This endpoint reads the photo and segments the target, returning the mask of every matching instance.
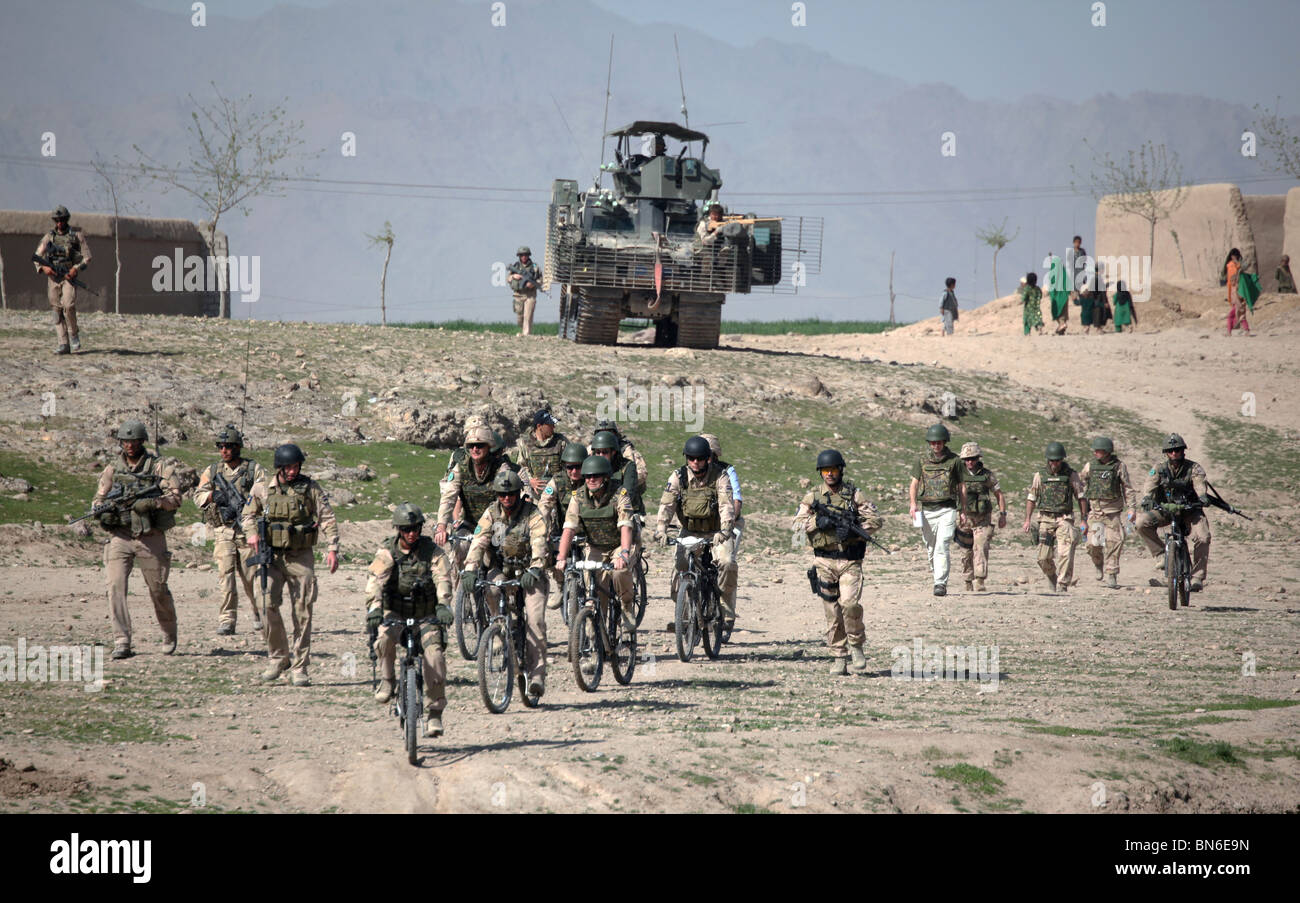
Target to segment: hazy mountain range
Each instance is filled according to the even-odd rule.
[[[164,13],[123,0],[50,0],[6,8],[0,46],[0,208],[43,209],[58,203],[85,210],[90,176],[40,159],[41,133],[56,134],[58,165],[103,156],[134,160],[133,144],[162,160],[184,160],[191,94],[206,103],[214,81],[227,96],[251,93],[266,104],[282,100],[319,156],[308,165],[324,183],[296,183],[281,197],[254,200],[251,215],[222,219],[234,253],[262,256],[260,318],[377,320],[380,253],[363,236],[390,220],[397,237],[388,278],[390,317],[400,319],[509,319],[509,293],[491,284],[492,266],[528,243],[540,254],[551,180],[566,176],[589,186],[597,167],[610,34],[616,37],[608,126],[639,119],[680,119],[680,93],[672,36],[678,35],[691,125],[712,134],[707,162],[722,169],[724,201],[743,210],[826,217],[823,271],[796,300],[757,295],[728,302],[727,317],[886,318],[889,252],[896,251],[900,320],[935,314],[944,276],[956,276],[963,307],[991,298],[990,251],[974,239],[975,228],[1004,219],[1021,234],[998,258],[1003,293],[1051,247],[1062,252],[1077,231],[1091,247],[1094,203],[1067,188],[1092,166],[1082,138],[1116,155],[1149,139],[1178,152],[1189,180],[1240,180],[1246,193],[1282,192],[1288,184],[1240,153],[1242,132],[1255,118],[1249,106],[1188,96],[1139,92],[1072,103],[1048,97],[1053,79],[1068,67],[1074,79],[1088,76],[1070,61],[1043,60],[1043,92],[1004,103],[973,101],[946,84],[908,84],[872,69],[869,41],[857,67],[796,45],[769,41],[738,49],[684,26],[637,26],[584,0],[509,0],[504,27],[493,26],[490,3],[344,2],[322,11],[283,6],[255,20],[223,20],[210,2],[206,26],[194,27],[189,12]],[[149,214],[198,218],[202,212],[184,195],[142,196]],[[357,157],[339,153],[343,132],[356,133]],[[956,135],[956,156],[941,156],[942,133]],[[1261,85],[1261,104],[1292,86]],[[1037,51],[990,47],[990,66],[1002,55]],[[538,319],[554,319],[555,304],[542,301]],[[394,188],[359,181],[440,187]]]

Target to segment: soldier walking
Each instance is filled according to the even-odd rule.
[[[531,259],[531,249],[527,246],[520,246],[517,251],[517,260],[508,267],[508,281],[513,294],[513,308],[517,319],[517,323],[523,335],[530,335],[541,277],[541,271]]]
[[[298,687],[311,686],[308,672],[313,608],[319,590],[314,570],[314,546],[322,532],[327,542],[326,563],[331,574],[338,568],[339,535],[335,515],[321,486],[314,480],[300,473],[306,456],[296,444],[283,444],[276,448],[273,461],[276,475],[253,485],[243,513],[242,524],[248,543],[256,554],[261,553],[257,524],[258,517],[266,516],[271,558],[267,566],[270,585],[270,600],[264,616],[269,665],[260,678],[267,682],[275,681],[282,673],[292,670],[291,684]],[[280,610],[285,583],[288,583],[294,632],[292,654]]]
[[[854,484],[843,479],[845,461],[838,450],[826,449],[819,454],[816,465],[825,486],[808,492],[802,499],[794,520],[794,529],[804,529],[812,548],[814,562],[809,575],[816,580],[816,593],[822,602],[827,623],[826,642],[832,658],[831,676],[847,675],[851,656],[853,671],[865,671],[869,664],[864,653],[865,631],[861,601],[863,560],[867,544],[860,536],[840,529],[831,515],[814,513],[813,502],[819,502],[840,516],[869,531],[879,530],[883,522],[875,507]]]
[[[162,467],[159,456],[144,449],[148,434],[143,422],[132,420],[123,423],[116,435],[121,448],[120,459],[108,465],[101,474],[92,506],[111,505],[99,515],[99,523],[110,534],[104,550],[108,600],[114,635],[113,659],[125,659],[132,655],[132,623],[127,604],[128,578],[137,561],[144,577],[162,635],[163,653],[169,655],[175,651],[177,643],[177,620],[174,600],[168,585],[171,555],[167,547],[165,531],[175,524],[175,512],[181,504],[180,488],[172,469]],[[148,489],[161,489],[161,494],[126,502]],[[110,492],[124,500],[122,504],[113,503]]]
[[[79,273],[87,269],[91,261],[91,253],[82,230],[70,230],[69,225],[70,213],[65,206],[60,205],[51,214],[56,227],[43,237],[35,252],[57,266],[69,268],[61,279],[52,267],[37,263],[36,270],[48,277],[47,297],[51,307],[58,340],[56,355],[79,351],[81,347],[75,306],[77,289],[73,282]]]
[[[454,618],[447,602],[452,596],[450,564],[445,553],[430,537],[421,534],[425,518],[421,510],[411,503],[402,503],[395,508],[392,521],[397,533],[380,545],[370,566],[366,589],[367,628],[377,630],[374,650],[379,662],[382,680],[374,698],[381,704],[392,700],[396,687],[395,666],[396,648],[403,624],[381,625],[384,619],[416,619],[423,651],[424,709],[426,716],[425,737],[439,737],[444,732],[441,717],[446,705],[446,628]]]
[[[1075,551],[1078,539],[1075,527],[1073,511],[1077,499],[1084,519],[1089,515],[1082,479],[1066,462],[1066,450],[1061,442],[1048,442],[1045,453],[1047,468],[1034,473],[1027,496],[1026,514],[1023,531],[1030,534],[1037,546],[1037,559],[1052,591],[1066,592],[1072,580]],[[1040,516],[1030,529],[1036,507]]]
[[[937,422],[927,430],[926,436],[929,452],[920,456],[912,465],[909,493],[910,516],[915,524],[920,513],[922,533],[933,574],[933,595],[944,596],[950,571],[950,546],[955,532],[959,502],[964,505],[965,487],[961,477],[961,460],[946,446],[951,437],[948,428]]]
[[[221,460],[210,465],[201,474],[194,496],[194,503],[202,510],[203,521],[211,530],[214,537],[214,558],[217,568],[220,597],[218,635],[233,635],[236,631],[238,603],[238,583],[242,583],[253,612],[254,629],[259,631],[263,629],[251,571],[245,563],[249,555],[241,521],[244,506],[255,482],[266,482],[267,474],[258,462],[242,458],[243,436],[232,423],[217,434],[216,444]]]
[[[539,410],[533,416],[533,429],[519,438],[514,454],[514,462],[519,469],[521,478],[527,482],[528,496],[534,503],[551,478],[560,473],[560,457],[569,440],[565,435],[556,431],[556,421],[548,410]]]
[[[1163,574],[1166,566],[1163,544],[1157,534],[1158,528],[1169,525],[1174,517],[1182,517],[1182,526],[1191,546],[1191,591],[1201,591],[1207,576],[1211,531],[1203,507],[1207,503],[1207,474],[1201,465],[1185,457],[1186,444],[1178,433],[1168,435],[1162,447],[1166,460],[1150,469],[1142,489],[1143,514],[1137,520],[1137,532],[1147,549],[1156,560],[1156,570]],[[1164,586],[1163,579],[1151,578],[1152,586]]]
[[[966,591],[984,592],[987,575],[989,550],[993,533],[992,514],[995,500],[998,514],[997,528],[1006,528],[1007,504],[995,474],[983,464],[981,449],[976,442],[963,443],[960,455],[964,466],[961,473],[965,490],[960,524],[972,534],[972,545],[962,552],[962,569]]]
[[[1099,436],[1092,440],[1093,460],[1084,465],[1080,475],[1085,487],[1084,494],[1089,506],[1084,531],[1087,537],[1087,551],[1095,567],[1098,580],[1105,580],[1108,587],[1117,588],[1121,551],[1125,541],[1125,528],[1135,523],[1137,496],[1125,464],[1114,455],[1114,443],[1109,437]],[[1127,508],[1127,525],[1122,515]]]

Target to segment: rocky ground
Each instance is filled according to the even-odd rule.
[[[368,327],[85,316],[82,356],[53,359],[44,316],[0,314],[0,372],[12,390],[1,400],[0,619],[8,644],[111,644],[97,533],[66,526],[66,512],[84,509],[118,421],[143,415],[185,469],[210,461],[213,430],[240,417],[245,349],[251,361],[245,428],[256,456],[288,437],[302,442],[340,510],[345,561],[336,575],[321,574],[310,689],[257,684],[265,653],[244,609],[237,637],[217,638],[210,555],[187,504],[171,540],[182,643],[175,658],[160,655],[142,581],[131,581],[140,656],[104,666],[104,689],[89,693],[77,682],[0,682],[0,810],[77,811],[1296,811],[1300,806],[1300,663],[1296,398],[1294,303],[1266,296],[1252,338],[1223,339],[1213,297],[1178,294],[1176,312],[1157,295],[1137,335],[1022,337],[1006,301],[963,314],[956,337],[938,337],[927,322],[880,335],[726,337],[718,352],[578,348],[550,339]],[[436,484],[460,419],[480,412],[509,435],[545,400],[569,434],[589,434],[605,387],[700,390],[702,427],[718,434],[745,481],[749,526],[742,558],[738,631],[718,662],[675,660],[663,555],[654,556],[642,659],[632,685],[583,694],[574,686],[558,614],[550,615],[550,675],[543,707],[492,716],[482,707],[472,668],[452,649],[446,737],[424,743],[420,767],[406,764],[396,720],[372,700],[360,612],[365,563],[384,533],[387,507],[408,498],[436,506]],[[979,440],[1009,495],[1015,528],[1026,484],[1048,438],[1062,438],[1079,466],[1089,435],[1105,430],[1139,473],[1168,429],[1180,430],[1221,491],[1256,519],[1246,524],[1215,514],[1210,581],[1188,609],[1170,613],[1139,547],[1127,546],[1119,591],[1102,587],[1081,548],[1072,590],[1047,593],[1027,545],[1014,528],[996,536],[988,592],[933,597],[919,535],[906,524],[906,466],[925,425],[946,414],[956,442]],[[854,477],[887,515],[881,537],[899,553],[868,555],[865,601],[870,668],[864,676],[827,677],[821,609],[805,588],[806,553],[792,548],[789,521],[818,449],[842,447]],[[651,463],[651,501],[695,423],[663,409],[620,417]],[[935,646],[982,647],[988,669],[981,675],[911,675],[909,657],[919,642],[924,663]]]

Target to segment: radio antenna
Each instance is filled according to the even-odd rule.
[[[611,33],[604,111],[604,116],[602,126],[602,146],[598,163],[598,171],[596,179],[597,189],[601,186],[603,179],[603,170],[605,147],[605,142],[608,120],[608,107],[611,94],[610,89],[612,78],[612,61],[614,41],[614,34]]]
[[[686,127],[689,128],[689,118],[686,101],[678,41],[676,33],[674,33],[674,43],[679,79],[679,85],[681,92],[681,113],[683,116]]]

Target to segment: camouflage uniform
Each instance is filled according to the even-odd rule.
[[[734,620],[737,571],[732,549],[735,510],[730,481],[724,470],[715,463],[711,463],[699,476],[687,464],[672,473],[661,497],[656,530],[658,534],[665,534],[669,521],[675,517],[680,525],[682,537],[697,536],[711,539],[711,555],[718,568],[720,600],[725,620]],[[687,550],[678,546],[676,558],[676,566],[671,583],[673,597],[677,592],[679,575],[688,568]]]
[[[421,535],[410,549],[403,549],[398,536],[391,537],[378,549],[370,566],[366,589],[366,603],[369,610],[382,607],[383,618],[422,618],[441,613],[444,620],[450,620],[450,610],[439,612],[440,608],[446,609],[452,596],[451,567],[446,553],[428,536]],[[446,705],[445,683],[446,679],[446,628],[443,624],[428,622],[419,625],[423,657],[425,708],[429,715],[439,718]],[[395,680],[396,645],[404,625],[380,625],[374,649],[380,662],[381,677],[391,685]],[[427,580],[435,591],[433,596],[424,592],[416,599],[411,591],[403,594],[402,589],[421,577]]]
[[[466,562],[466,568],[480,571],[487,580],[516,578],[524,569],[535,568],[542,574],[533,589],[524,593],[524,605],[526,621],[526,648],[525,667],[530,676],[544,677],[546,672],[546,627],[545,616],[548,587],[547,573],[550,556],[547,522],[535,505],[519,497],[514,516],[508,516],[498,501],[494,502],[478,520]],[[489,586],[485,595],[491,614],[497,614],[502,593],[498,587]],[[527,562],[508,575],[504,575],[505,558],[521,559]]]
[[[322,533],[327,541],[327,551],[338,554],[339,536],[336,518],[325,492],[315,480],[301,474],[291,482],[284,483],[278,470],[275,475],[254,483],[243,512],[242,527],[246,536],[257,536],[257,519],[265,514],[268,518],[273,557],[268,569],[270,599],[264,618],[270,667],[305,677],[309,663],[313,607],[318,593],[313,547]],[[289,586],[294,633],[292,656],[280,610],[285,583]]]
[[[1121,552],[1125,539],[1123,512],[1126,508],[1131,516],[1135,516],[1137,496],[1126,465],[1112,454],[1106,462],[1090,461],[1081,469],[1080,476],[1084,486],[1084,495],[1089,502],[1087,551],[1098,572],[1098,580],[1105,574],[1118,575]]]
[[[807,493],[801,501],[794,519],[794,529],[804,529],[811,543],[821,598],[827,623],[826,641],[832,657],[842,659],[849,657],[849,646],[861,648],[866,641],[861,601],[862,583],[862,562],[866,549],[865,541],[854,535],[840,542],[834,530],[819,530],[816,525],[817,518],[812,507],[814,501],[819,501],[828,507],[849,515],[869,533],[877,530],[884,524],[875,507],[851,481],[843,480],[835,490],[825,485]]]
[[[121,514],[101,515],[100,522],[110,535],[103,552],[108,586],[107,593],[114,634],[115,649],[131,649],[132,625],[127,600],[129,575],[137,561],[144,578],[165,643],[174,646],[177,638],[177,618],[174,600],[168,585],[171,555],[167,547],[165,531],[174,524],[175,514],[182,501],[179,484],[172,468],[163,468],[157,454],[145,451],[133,466],[122,453],[118,461],[105,467],[99,478],[92,506],[100,504],[116,483],[132,484],[138,476],[161,476],[162,497],[135,502],[148,510],[141,514],[132,509]]]
[[[966,497],[964,512],[973,539],[971,549],[962,548],[961,563],[963,578],[967,584],[979,580],[978,588],[982,588],[983,581],[987,578],[989,551],[994,530],[993,515],[997,497],[1001,492],[999,482],[995,474],[980,461],[974,473],[962,464],[961,475],[966,488]]]
[[[75,351],[80,347],[76,308],[77,287],[69,280],[60,281],[48,276],[47,297],[53,312],[53,318],[60,349],[66,349],[71,341]],[[81,229],[70,229],[65,234],[53,229],[43,237],[35,252],[57,264],[74,265],[80,274],[86,270],[92,259],[90,249]],[[33,264],[39,274],[41,264]]]
[[[513,293],[513,307],[517,320],[517,324],[524,335],[530,335],[532,326],[538,290],[542,277],[541,270],[529,256],[529,263],[522,263],[517,256],[516,261],[509,266],[507,273],[520,275],[520,280],[508,280]],[[533,282],[533,287],[529,289],[516,288],[517,285],[521,287],[527,282]]]
[[[1054,475],[1040,470],[1035,473],[1026,498],[1036,504],[1035,512],[1039,534],[1037,557],[1038,564],[1051,583],[1063,592],[1072,582],[1075,551],[1078,540],[1073,511],[1076,500],[1084,498],[1084,486],[1079,474],[1063,462],[1061,473]]]
[[[195,505],[202,510],[203,519],[214,539],[214,559],[218,573],[218,583],[221,600],[219,612],[219,625],[234,628],[237,622],[238,592],[236,577],[243,587],[252,608],[256,628],[261,629],[260,607],[255,593],[253,575],[244,562],[250,554],[241,522],[242,507],[234,520],[228,523],[224,522],[214,499],[215,492],[214,477],[218,472],[247,500],[255,482],[267,482],[268,476],[260,464],[248,459],[241,459],[238,465],[231,467],[220,461],[214,463],[203,471],[193,497]]]
[[[466,457],[453,465],[440,487],[441,492],[437,520],[438,524],[451,528],[457,503],[461,506],[461,522],[465,524],[477,524],[489,506],[495,502],[496,497],[492,484],[495,477],[502,469],[518,470],[512,462],[504,458],[494,458],[489,455],[485,460],[483,471],[478,469],[471,458]],[[469,547],[464,543],[455,543],[452,552],[452,563],[457,572],[464,569]]]
[[[1168,502],[1187,504],[1206,497],[1207,476],[1203,466],[1184,457],[1180,467],[1175,468],[1167,461],[1155,465],[1146,476],[1142,490],[1143,506]],[[1179,514],[1191,549],[1191,578],[1203,583],[1207,576],[1211,533],[1208,519],[1202,509]],[[1160,509],[1144,510],[1137,520],[1137,532],[1150,554],[1158,558],[1163,555],[1164,546],[1157,533],[1158,528],[1171,524],[1171,516]]]
[[[537,509],[546,521],[548,536],[558,536],[563,528],[562,519],[567,512],[570,499],[576,490],[584,486],[584,482],[581,478],[576,481],[571,480],[566,472],[562,471],[550,480],[537,501]],[[554,566],[552,557],[549,572],[551,577],[550,590],[552,595],[556,595],[562,590],[564,575]],[[552,600],[551,607],[559,607]]]
[[[613,564],[615,555],[621,550],[621,528],[628,527],[635,533],[634,511],[627,491],[612,480],[608,480],[599,492],[593,495],[584,484],[572,493],[564,519],[563,529],[583,534],[587,541],[584,560],[597,561]],[[624,626],[629,632],[635,630],[635,603],[633,589],[632,569],[636,563],[635,555],[630,549],[626,567],[597,574],[602,583],[607,575],[612,579],[613,591],[622,606]]]
[[[533,495],[529,485],[531,479],[549,480],[563,471],[560,462],[560,456],[569,440],[562,433],[554,432],[548,441],[543,442],[537,439],[534,430],[520,436],[512,455],[513,464],[517,467],[526,491],[531,499]]]

